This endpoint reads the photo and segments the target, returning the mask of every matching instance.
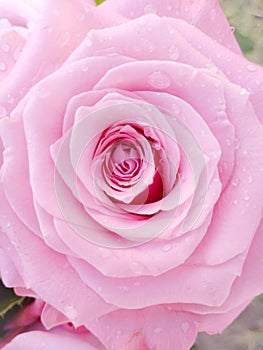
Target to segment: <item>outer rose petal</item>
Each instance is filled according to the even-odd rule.
[[[172,20],[171,23],[174,23],[174,26],[191,45],[194,48],[212,61],[227,77],[230,81],[248,90],[254,108],[260,121],[263,122],[262,104],[263,94],[263,67],[257,65],[248,61],[242,57],[234,53],[222,45],[210,40],[207,35],[183,21],[176,20]],[[242,93],[245,93],[244,89]]]
[[[1,213],[5,219],[1,223],[0,246],[5,248],[9,251],[13,261],[19,273],[23,278],[23,285],[18,285],[18,287],[32,287],[33,291],[43,300],[56,308],[63,313],[77,326],[84,323],[88,318],[93,319],[93,318],[116,309],[114,306],[107,304],[95,293],[87,286],[81,282],[75,271],[71,268],[67,261],[66,257],[48,248],[42,240],[38,237],[33,235],[20,221],[12,211],[1,190]],[[45,262],[45,269],[43,269],[43,262]],[[94,310],[90,309],[93,304]],[[11,221],[6,221],[8,217]],[[84,306],[82,301],[86,301]]]
[[[143,349],[144,350],[189,350],[194,341],[197,334],[197,329],[191,314],[170,311],[167,307],[157,306],[156,307],[137,310],[122,310],[108,314],[94,322],[87,324],[87,328],[91,330],[105,346],[108,349],[135,350]]]
[[[224,14],[219,4],[218,0],[168,0],[158,1],[160,0],[139,0],[135,1],[125,0],[108,0],[101,5],[101,10],[110,10],[129,18],[134,18],[142,16],[148,13],[155,13],[161,16],[180,18],[198,28],[223,45],[228,47],[235,52],[241,54],[241,51]]]
[[[7,81],[0,85],[0,105],[4,105],[7,112],[11,110],[25,94],[32,85],[45,76],[58,68],[64,61],[71,52],[75,49],[85,36],[90,24],[87,24],[87,14],[84,5],[81,1],[76,1],[48,0],[43,2],[42,18],[36,23],[33,31],[18,61],[8,76]],[[12,102],[10,103],[10,96],[12,96]]]
[[[90,340],[90,335],[87,333],[74,333],[68,332],[62,328],[58,328],[48,332],[46,331],[39,331],[39,330],[23,333],[17,336],[8,344],[4,346],[3,350],[34,350],[38,349],[49,350],[56,350],[60,349],[67,350],[104,350],[103,346],[99,345],[93,345],[89,342]]]

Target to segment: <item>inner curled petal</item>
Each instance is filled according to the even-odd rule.
[[[126,203],[130,203],[137,196],[144,191],[153,183],[156,170],[154,157],[151,145],[142,133],[138,132],[133,126],[129,125],[120,126],[116,126],[104,133],[101,140],[99,141],[95,156],[95,160],[96,168],[94,173],[98,175],[97,183],[100,188],[108,194],[112,199]]]

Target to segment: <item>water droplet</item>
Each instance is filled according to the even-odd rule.
[[[248,178],[248,182],[250,185],[253,181],[253,177],[250,175]]]
[[[234,178],[231,180],[231,184],[235,187],[238,186],[239,180],[238,178]]]
[[[0,107],[0,118],[7,116],[7,112],[5,107],[1,106]]]
[[[172,7],[173,6],[169,5],[168,4],[167,9],[169,12],[172,11]]]
[[[81,69],[83,72],[87,72],[89,69],[89,65],[87,64],[85,64],[81,66]]]
[[[177,115],[178,117],[181,113],[181,110],[182,112],[181,106],[177,105],[179,104],[173,103],[172,106],[173,114]]]
[[[250,199],[250,196],[246,193],[244,197],[244,200],[247,201]]]
[[[15,100],[14,96],[13,96],[10,94],[8,94],[7,97],[7,103],[12,104],[14,101]]]
[[[230,28],[232,33],[236,32],[235,31],[235,27],[231,26]]]
[[[140,25],[144,25],[145,23],[145,19],[142,17],[141,16],[138,20],[138,22]]]
[[[3,72],[7,70],[7,66],[6,63],[2,62],[0,62],[0,71]]]
[[[179,57],[179,50],[177,46],[176,45],[172,45],[169,49],[168,51],[169,55],[172,60],[177,60]]]
[[[88,37],[85,42],[85,43],[87,47],[91,47],[93,44],[92,40],[90,40],[92,39]]]
[[[140,282],[136,281],[135,283],[134,281],[134,286],[137,287],[141,286],[140,285]]]
[[[242,153],[242,154],[246,156],[248,154],[247,150],[243,150]]]
[[[145,14],[150,13],[156,13],[157,11],[157,9],[151,4],[149,4],[144,7],[144,12]]]
[[[170,86],[171,84],[171,80],[168,74],[164,72],[158,71],[151,73],[148,78],[148,80],[149,84],[155,88],[160,89],[164,89]]]
[[[213,8],[210,12],[210,17],[212,21],[214,21],[216,17],[216,10],[214,9]]]
[[[154,333],[157,334],[161,333],[163,330],[162,328],[158,327],[154,329]]]
[[[15,61],[17,61],[22,51],[22,48],[20,47],[16,47],[16,48],[13,53],[13,57]]]
[[[116,330],[116,335],[118,336],[122,335],[122,331],[120,330]]]
[[[241,88],[240,93],[240,95],[244,96],[245,95],[249,92],[244,88]]]
[[[131,264],[132,271],[136,274],[140,275],[140,273],[141,275],[143,271],[143,267],[141,263],[137,261],[133,261]]]
[[[165,253],[166,252],[170,251],[172,247],[173,246],[169,243],[168,243],[166,244],[162,247],[162,249]]]
[[[251,72],[255,72],[256,71],[256,67],[252,64],[248,64],[247,66],[247,70]]]
[[[128,292],[129,291],[129,287],[127,286],[120,286],[119,288],[122,294],[123,293]]]
[[[43,98],[47,98],[45,97],[49,96],[50,92],[49,91],[46,87],[42,86],[38,86],[36,90],[36,93],[38,97],[42,99]]]
[[[10,45],[7,43],[3,44],[1,46],[2,51],[6,53],[9,52],[10,48]]]
[[[190,326],[188,322],[183,322],[181,326],[182,329],[184,333],[188,333],[186,332],[188,331]]]
[[[235,148],[236,150],[239,149],[240,145],[239,141],[236,137],[235,142]]]
[[[233,202],[234,205],[237,205],[238,204],[238,200],[234,199]]]
[[[66,46],[70,40],[70,35],[68,31],[64,32],[60,35],[60,36],[58,40],[58,45],[62,47]]]
[[[72,306],[66,306],[64,310],[64,312],[69,319],[70,320],[75,320],[78,314],[76,309]]]
[[[189,7],[185,7],[184,10],[186,13],[189,12]]]
[[[28,21],[27,24],[27,28],[31,31],[34,29],[35,25],[34,21]]]

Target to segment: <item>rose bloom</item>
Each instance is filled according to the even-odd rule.
[[[194,342],[198,332],[218,333],[228,326],[255,296],[263,291],[263,241],[262,237],[263,171],[263,134],[262,121],[263,95],[263,69],[245,59],[216,0],[181,1],[164,0],[108,0],[98,7],[91,1],[44,0],[38,10],[36,19],[19,59],[1,85],[0,102],[3,115],[0,125],[3,153],[1,171],[1,204],[0,267],[2,280],[19,294],[40,298],[45,302],[41,317],[43,325],[48,329],[71,321],[75,327],[84,326],[97,337],[106,349],[141,350],[188,350]],[[2,1],[1,6],[15,10],[15,2]],[[4,18],[2,23],[15,25]]]

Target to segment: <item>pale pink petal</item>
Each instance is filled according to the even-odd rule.
[[[84,323],[88,318],[92,319],[115,309],[114,307],[106,303],[95,293],[87,286],[81,282],[75,271],[70,267],[65,256],[55,252],[46,246],[42,240],[30,232],[19,220],[12,211],[6,201],[1,191],[1,196],[3,204],[2,215],[9,218],[13,224],[9,226],[2,222],[5,234],[9,238],[10,252],[12,252],[12,258],[21,276],[23,276],[24,285],[29,288],[32,288],[35,293],[43,300],[51,305],[68,317],[71,322],[77,326]],[[43,269],[43,261],[45,264],[45,269]],[[82,300],[87,300],[84,304]]]
[[[73,67],[58,70],[55,74],[50,76],[37,85],[31,90],[28,102],[23,115],[26,139],[31,141],[28,149],[30,180],[34,197],[37,201],[47,212],[57,216],[62,216],[57,203],[56,192],[54,185],[54,178],[55,174],[53,161],[51,157],[49,147],[61,137],[64,114],[60,112],[64,110],[70,97],[77,94],[92,88],[102,74],[104,74],[111,66],[127,60],[117,57],[108,57],[110,58],[91,59],[77,62]],[[61,95],[61,86],[65,87]],[[39,178],[41,178],[41,186],[39,186]],[[55,101],[52,96],[56,96]],[[34,118],[37,113],[38,118]]]
[[[211,60],[227,77],[230,81],[241,86],[241,87],[249,91],[251,101],[259,119],[263,122],[262,115],[263,82],[263,69],[262,67],[248,61],[242,57],[235,54],[224,46],[217,43],[209,39],[207,35],[206,35],[184,22],[176,20],[171,20],[170,23],[178,30],[191,46]],[[241,93],[245,93],[244,89]]]
[[[141,19],[137,19],[118,26],[110,27],[106,30],[93,30],[89,32],[86,38],[79,47],[73,53],[69,58],[69,62],[73,62],[80,59],[93,56],[103,56],[113,54],[117,54],[141,60],[162,60],[177,61],[190,64],[195,67],[210,67],[212,70],[217,68],[201,53],[189,44],[167,19],[161,18],[150,14],[145,16]]]
[[[23,333],[17,336],[8,344],[2,349],[7,350],[34,350],[40,348],[44,350],[58,350],[56,349],[70,350],[74,349],[79,350],[102,350],[103,347],[92,346],[89,342],[90,335],[88,334],[71,333],[59,328],[49,332],[43,331],[34,331]]]
[[[13,117],[15,118],[3,119],[0,123],[0,134],[5,145],[5,149],[3,153],[4,164],[1,170],[1,178],[5,194],[7,197],[10,204],[24,224],[33,232],[40,235],[40,230],[34,210],[32,191],[29,182],[27,147],[27,143],[30,144],[30,140],[26,143],[22,121],[22,119],[18,117]]]
[[[241,273],[244,257],[240,256],[223,264],[215,266],[200,266],[182,265],[158,276],[141,276],[130,278],[125,277],[117,279],[104,276],[95,269],[80,260],[71,258],[69,260],[71,264],[78,273],[83,281],[92,288],[105,300],[121,308],[133,309],[140,308],[166,303],[185,303],[202,304],[210,306],[219,306],[223,304],[229,295],[232,285],[236,278]],[[138,273],[140,267],[139,262],[137,264]],[[156,288],[156,283],[163,288]],[[137,265],[134,264],[134,270]]]
[[[0,105],[4,105],[7,110],[16,105],[32,85],[48,74],[57,69],[84,38],[89,27],[85,8],[81,1],[67,2],[60,0],[48,0],[43,2],[42,17],[37,21],[30,37],[13,69],[10,73],[7,80],[0,87]],[[12,95],[12,103],[7,103],[8,100]]]
[[[95,322],[87,323],[87,328],[91,330],[105,346],[108,349],[136,350],[140,349],[147,350],[165,350],[163,349],[189,350],[194,341],[197,334],[197,330],[192,315],[181,312],[173,312],[163,306],[156,306],[156,307],[137,310],[122,310],[111,313],[99,319]]]
[[[158,0],[139,0],[135,1],[125,0],[108,0],[103,4],[101,6],[101,11],[108,10],[118,13],[125,17],[134,18],[142,16],[148,13],[154,13],[160,16],[179,18],[187,22],[196,28],[196,27],[217,41],[228,47],[235,52],[241,54],[241,51],[236,41],[232,31],[223,12],[220,7],[219,0],[198,0],[194,1],[190,0],[181,0],[177,1],[171,0],[165,0],[161,2]]]
[[[263,127],[258,120],[248,99],[248,95],[243,95],[242,90],[237,86],[228,84],[225,89],[226,106],[228,118],[235,127],[235,134],[239,143],[235,153],[235,163],[231,180],[225,190],[221,195],[220,199],[216,206],[214,211],[213,220],[205,237],[198,249],[192,261],[200,261],[205,262],[209,265],[221,263],[246,250],[250,244],[262,218],[263,194],[262,180],[263,166],[262,147],[263,149]]]

